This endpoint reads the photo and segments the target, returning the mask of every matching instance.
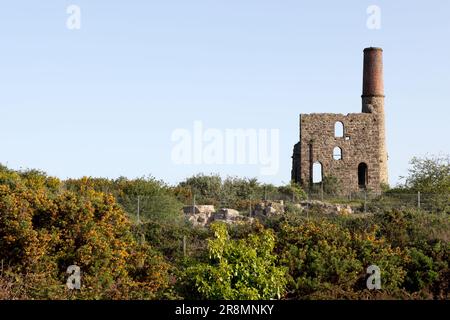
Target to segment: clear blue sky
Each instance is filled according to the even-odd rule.
[[[178,128],[192,129],[195,120],[201,120],[207,128],[260,128],[280,130],[280,169],[277,175],[259,177],[263,181],[281,183],[290,180],[292,146],[299,140],[298,115],[302,113],[323,112],[348,113],[361,110],[362,52],[365,46],[379,46],[384,49],[387,135],[391,185],[406,172],[410,158],[415,155],[449,153],[450,125],[450,2],[441,0],[427,1],[378,1],[220,0],[108,1],[104,0],[40,1],[2,1],[0,13],[0,162],[12,168],[37,168],[59,177],[101,176],[114,178],[123,175],[131,178],[149,174],[173,184],[196,172],[228,174],[251,177],[259,175],[259,167],[252,165],[177,165],[171,162],[171,133]],[[73,3],[81,8],[81,30],[68,30],[66,7]],[[366,27],[368,5],[378,5],[381,9],[381,30],[371,30]]]

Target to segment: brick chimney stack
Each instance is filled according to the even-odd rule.
[[[384,104],[384,93],[383,70],[383,49],[371,47],[364,49],[364,58],[363,81],[363,90],[362,97],[363,101],[362,110],[363,113],[378,113],[383,112]]]
[[[382,56],[383,52],[381,48],[374,48],[372,47],[364,49],[364,60],[363,83],[363,96],[384,96],[383,69],[383,60]]]
[[[381,183],[386,184],[388,183],[388,171],[387,164],[388,160],[385,136],[385,125],[384,102],[385,98],[384,93],[383,68],[383,49],[371,47],[364,49],[363,91],[362,98],[362,113],[370,113],[375,116],[376,124],[376,130],[372,133],[378,136],[378,162],[380,175],[379,179]]]

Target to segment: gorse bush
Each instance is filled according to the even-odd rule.
[[[9,182],[0,186],[0,258],[4,267],[2,282],[11,282],[5,298],[21,298],[58,299],[65,298],[112,299],[140,297],[153,298],[168,285],[168,265],[161,256],[148,245],[137,243],[132,235],[130,222],[124,211],[117,205],[113,196],[90,189],[86,189],[77,193],[69,191],[59,191],[60,183],[54,179],[46,179],[43,175],[29,172],[22,175],[2,170],[0,180]],[[71,265],[78,265],[82,271],[83,291],[69,292],[65,286],[67,277],[66,270]]]
[[[68,180],[64,182],[64,188],[77,193],[90,189],[101,192],[113,195],[117,201],[129,215],[131,219],[136,219],[138,208],[141,220],[148,220],[169,223],[182,223],[182,217],[181,213],[182,203],[176,199],[171,188],[161,181],[156,180],[152,177],[129,180],[123,177],[115,180],[111,180],[98,178],[88,178],[86,177],[79,180]]]
[[[356,293],[365,289],[365,278],[366,268],[371,265],[378,265],[383,271],[383,287],[388,290],[394,290],[400,287],[405,275],[401,265],[402,259],[405,255],[401,250],[392,248],[382,239],[376,239],[375,232],[353,234],[348,230],[324,220],[318,221],[309,221],[297,227],[284,225],[279,236],[278,251],[280,252],[281,262],[289,268],[288,283],[288,290],[290,298],[330,298],[355,297]]]
[[[378,232],[386,237],[387,241],[393,245],[403,249],[407,252],[409,257],[404,266],[407,271],[404,287],[410,292],[416,292],[421,291],[435,298],[442,298],[448,296],[448,289],[450,286],[449,278],[450,246],[450,220],[448,215],[436,214],[431,214],[428,212],[412,209],[402,211],[394,209],[378,215],[374,216],[374,222],[380,227]]]

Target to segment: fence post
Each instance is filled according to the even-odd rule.
[[[186,235],[184,235],[183,238],[183,256],[186,257],[186,252],[187,244]]]
[[[140,196],[138,196],[137,199],[137,223],[139,224],[141,223],[140,218]]]
[[[364,191],[364,213],[368,212],[367,211],[367,191]]]
[[[418,207],[420,210],[421,206],[421,194],[419,190],[417,196]]]

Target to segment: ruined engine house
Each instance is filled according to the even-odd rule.
[[[388,184],[387,154],[385,136],[383,65],[382,48],[364,48],[362,107],[362,113],[340,114],[322,113],[300,114],[300,141],[294,146],[292,172],[292,180],[307,188],[322,182],[325,177],[335,177],[340,187],[339,193],[348,194],[365,190],[370,190],[377,193],[381,191],[383,184]]]

